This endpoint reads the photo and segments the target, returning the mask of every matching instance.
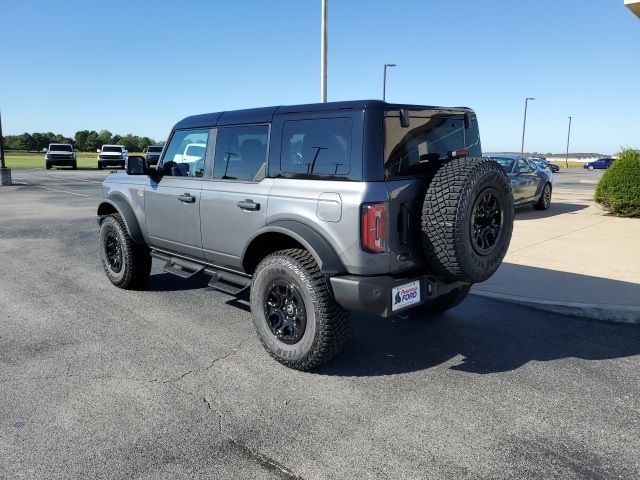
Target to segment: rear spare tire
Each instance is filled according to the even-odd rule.
[[[486,280],[497,270],[507,251],[511,237],[513,225],[513,197],[508,179],[501,165],[490,159],[465,157],[453,159],[442,165],[436,172],[428,185],[422,210],[421,233],[423,248],[429,266],[445,281],[460,281],[476,283]]]

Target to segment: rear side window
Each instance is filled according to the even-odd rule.
[[[348,176],[351,170],[351,118],[331,118],[330,119],[294,120],[284,122],[280,164],[280,175],[294,178],[325,178],[329,177],[342,178]]]
[[[258,182],[266,177],[267,146],[268,146],[269,129],[268,125],[249,125],[233,127],[222,127],[218,129],[214,163],[214,179],[246,181],[254,181]]]
[[[385,139],[384,152],[386,177],[410,176],[418,174],[422,165],[431,160],[445,159],[450,151],[464,149],[468,150],[471,156],[481,156],[481,151],[478,127],[476,117],[472,116],[470,123],[466,129],[463,115],[445,114],[429,111],[411,112],[409,127],[402,127],[399,116],[399,112],[388,112],[384,120],[384,135]]]

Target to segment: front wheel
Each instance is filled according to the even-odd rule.
[[[77,162],[74,162],[72,166],[72,169],[76,170],[77,168]]]
[[[543,190],[538,201],[534,206],[535,209],[540,210],[546,210],[550,207],[551,203],[551,199],[552,187],[548,182],[543,188]]]
[[[588,170],[593,171],[594,169],[594,168],[591,164],[588,168]]]
[[[151,264],[151,257],[148,247],[135,244],[131,238],[121,217],[117,214],[113,214],[104,218],[100,224],[99,239],[99,246],[101,261],[106,274],[111,283],[118,287],[125,289],[138,289],[145,286],[150,274]]]
[[[48,162],[46,162],[46,168],[47,170],[51,169],[51,164]]]
[[[251,291],[251,310],[256,331],[263,345],[272,357],[287,367],[299,370],[308,370],[329,360],[339,353],[344,345],[347,335],[349,319],[348,312],[338,305],[329,293],[324,276],[310,253],[302,249],[289,249],[273,253],[262,260],[254,273]]]

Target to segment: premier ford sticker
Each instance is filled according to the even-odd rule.
[[[392,299],[392,312],[420,302],[420,281],[417,280],[412,282],[402,285],[393,288],[391,293]]]

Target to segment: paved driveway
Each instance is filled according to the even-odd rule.
[[[0,479],[116,478],[452,478],[640,478],[640,330],[636,327],[578,320],[472,297],[448,314],[430,320],[418,317],[407,320],[354,316],[352,336],[342,356],[313,374],[291,371],[270,360],[253,333],[246,301],[209,291],[202,279],[185,281],[160,273],[157,264],[147,292],[125,292],[109,285],[97,260],[95,210],[100,194],[100,174],[91,171],[13,172],[15,180],[30,184],[0,189]]]

